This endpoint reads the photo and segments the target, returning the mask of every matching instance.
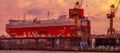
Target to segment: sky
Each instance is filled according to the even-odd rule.
[[[42,19],[47,19],[46,16],[47,18],[47,13],[49,10],[50,14],[50,19],[57,19],[59,15],[64,14],[66,14],[68,16],[69,9],[74,7],[74,3],[77,1],[82,1],[80,0],[0,0],[0,34],[6,34],[5,30],[5,26],[11,18],[12,19],[18,19],[18,16],[19,18],[20,16],[19,20],[20,18],[22,21],[24,12],[26,15],[26,20],[31,20],[37,17],[40,17]],[[83,8],[85,11],[85,16],[88,16],[91,22],[92,34],[106,34],[106,32],[109,26],[109,19],[106,18],[106,15],[109,11],[109,6],[117,1],[118,0],[84,0],[83,4],[81,8]],[[118,10],[116,14],[116,17],[114,19],[114,28],[118,31],[120,31],[120,23],[119,25],[120,21],[119,22],[120,18],[120,8],[118,8]],[[86,6],[87,4],[87,8]]]

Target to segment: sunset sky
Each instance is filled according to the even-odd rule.
[[[18,19],[18,15],[22,21],[23,17],[23,14],[26,13],[26,19],[29,20],[30,20],[36,17],[41,17],[43,19],[48,19],[46,18],[47,16],[47,12],[50,11],[50,19],[57,19],[59,15],[64,14],[68,15],[69,8],[73,8],[74,6],[73,4],[77,1],[81,1],[79,0],[0,0],[0,34],[6,34],[5,30],[5,26],[8,22],[9,19]],[[109,6],[114,3],[115,3],[116,0],[84,0],[82,7],[83,8],[85,9],[85,16],[89,16],[88,20],[89,18],[91,21],[92,34],[105,34],[109,26],[109,21],[106,17],[107,12],[108,14]],[[114,28],[118,31],[120,31],[120,8],[119,8],[115,18],[114,19]],[[86,6],[87,4],[87,8]]]

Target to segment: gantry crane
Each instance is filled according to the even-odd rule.
[[[115,29],[113,27],[113,18],[114,18],[120,4],[120,0],[118,2],[117,0],[115,1],[119,3],[117,3],[111,5],[110,7],[110,11],[107,15],[107,18],[110,19],[110,24],[109,28],[107,32],[107,35],[114,35],[115,33]],[[116,4],[116,6],[114,5]]]

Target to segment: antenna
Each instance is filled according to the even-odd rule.
[[[24,12],[23,16],[23,20],[26,21],[25,18],[26,20],[26,14]]]
[[[50,12],[48,11],[47,17],[48,15],[48,19],[49,21]]]
[[[18,20],[20,20],[20,16],[18,16]]]

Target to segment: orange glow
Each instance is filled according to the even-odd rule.
[[[22,0],[18,0],[19,4],[18,2],[18,7],[23,8],[25,8],[31,5],[31,2],[29,1]]]
[[[63,4],[64,0],[58,0],[56,1],[60,4]]]
[[[9,0],[11,1],[5,0],[0,0],[0,13],[1,11],[0,16],[0,30],[1,28],[0,34],[6,34],[5,25],[8,24],[8,20],[12,18],[13,19],[17,19],[18,17],[19,16],[20,16],[20,20],[23,20],[23,13],[26,13],[26,20],[30,21],[31,20],[37,17],[40,17],[41,20],[43,20],[47,19],[47,12],[50,11],[50,17],[48,18],[53,19],[57,19],[59,15],[64,14],[64,12],[63,14],[64,11],[67,16],[68,14],[69,9],[74,7],[74,3],[77,1],[81,1],[79,0]],[[109,9],[111,4],[115,3],[116,0],[93,0],[95,1],[89,0],[85,0],[83,4],[83,8],[85,9],[85,15],[89,16],[91,18],[87,18],[91,20],[92,33],[106,33],[106,32],[108,28],[109,24],[108,20],[109,21],[106,17],[106,15]],[[120,9],[119,7],[117,14],[116,13],[116,18],[114,20],[114,28],[118,30],[120,30],[120,20],[119,22],[120,18],[119,19],[120,15]],[[28,34],[24,34],[25,38],[27,35]],[[87,8],[86,6],[87,3]],[[104,31],[102,30],[105,29]]]
[[[106,11],[108,11],[110,7],[110,5],[115,3],[115,0],[108,0],[106,3],[102,4],[100,8]]]
[[[67,37],[70,37],[72,35],[68,34],[67,33]]]

